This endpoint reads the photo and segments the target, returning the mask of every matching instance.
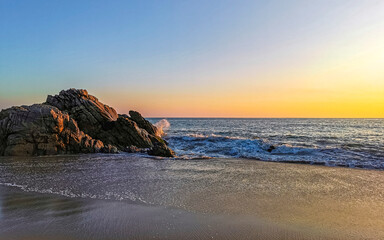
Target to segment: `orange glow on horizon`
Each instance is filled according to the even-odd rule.
[[[214,78],[204,81],[184,83],[179,85],[160,85],[149,88],[138,87],[133,90],[119,90],[111,89],[110,94],[104,89],[96,94],[103,97],[104,102],[116,107],[120,112],[128,112],[131,108],[142,112],[145,117],[291,117],[320,118],[384,118],[384,44],[384,32],[380,32],[373,35],[366,35],[366,39],[357,39],[342,47],[338,46],[332,47],[326,45],[318,54],[306,62],[300,61],[278,66],[274,72],[270,69],[260,72],[256,72],[251,69],[226,75],[220,74]]]
[[[333,93],[304,89],[300,90],[296,89],[288,89],[284,91],[271,89],[271,91],[258,91],[253,94],[247,93],[238,93],[234,92],[230,94],[216,95],[204,94],[200,95],[196,95],[184,93],[175,93],[171,94],[163,93],[137,93],[122,100],[117,94],[113,96],[105,96],[103,100],[112,106],[115,106],[118,111],[123,113],[133,109],[140,111],[145,117],[279,117],[332,118],[384,118],[384,91],[380,90],[362,93],[361,95],[355,95],[347,91],[343,93]],[[121,94],[121,96],[127,96],[127,94]]]

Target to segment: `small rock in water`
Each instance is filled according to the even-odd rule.
[[[268,152],[272,152],[275,148],[276,150],[276,147],[272,145],[267,149]]]

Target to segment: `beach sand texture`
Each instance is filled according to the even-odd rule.
[[[156,160],[134,155],[120,154],[118,155],[91,155],[44,157],[25,159],[2,159],[1,168],[1,178],[0,239],[7,239],[47,239],[60,236],[65,239],[258,239],[384,239],[384,176],[382,171],[341,168],[295,164],[275,163],[234,159],[182,160]]]

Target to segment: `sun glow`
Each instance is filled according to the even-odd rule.
[[[235,4],[223,1],[204,1],[204,9],[200,4],[172,2],[163,5],[156,2],[136,6],[140,13],[132,15],[130,3],[119,4],[86,6],[81,14],[59,13],[53,3],[37,9],[32,3],[18,6],[9,3],[9,10],[0,15],[0,42],[2,53],[0,57],[0,108],[43,101],[40,97],[70,88],[85,88],[122,112],[135,109],[147,116],[188,117],[367,117],[378,118],[384,116],[384,1],[246,1]],[[74,9],[73,2],[62,3],[69,9]],[[58,13],[50,15],[51,21],[46,21],[46,12]]]

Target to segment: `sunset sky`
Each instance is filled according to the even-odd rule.
[[[363,0],[241,1],[214,0],[168,1],[93,1],[0,0],[0,109],[16,105],[43,102],[48,94],[54,94],[63,89],[74,88],[85,88],[103,102],[114,107],[122,113],[134,108],[147,117],[384,117],[384,0]]]

